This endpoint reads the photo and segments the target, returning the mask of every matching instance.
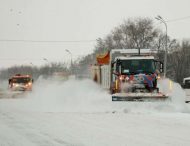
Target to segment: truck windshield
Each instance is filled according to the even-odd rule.
[[[31,81],[31,78],[13,78],[12,81],[14,83],[27,83]]]
[[[134,60],[120,60],[121,62],[120,61],[121,65],[121,73],[124,74],[131,74],[146,73],[154,73],[155,71],[155,67],[156,69],[155,65],[154,60],[150,59],[152,60],[148,59],[138,59]]]

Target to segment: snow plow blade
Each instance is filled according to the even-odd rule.
[[[117,94],[113,94],[112,97],[112,101],[146,101],[157,100],[155,101],[160,100],[164,100],[168,99],[169,96],[165,95],[161,93],[115,93]]]

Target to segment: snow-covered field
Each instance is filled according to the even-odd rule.
[[[50,80],[39,79],[35,83],[33,91],[18,95],[17,98],[4,98],[0,99],[0,146],[140,146],[138,145],[145,146],[190,146],[190,104],[185,104],[185,93],[178,84],[173,84],[172,90],[168,88],[168,80],[165,80],[159,84],[163,91],[169,91],[171,96],[171,100],[154,102],[112,102],[111,97],[107,92],[103,90],[96,84],[89,80],[70,80],[63,83]]]

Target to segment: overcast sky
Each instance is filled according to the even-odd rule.
[[[42,59],[45,58],[51,61],[64,61],[70,63],[71,55],[64,50],[68,49],[72,54],[73,59],[77,59],[77,58],[93,52],[95,41],[82,42],[76,42],[74,41],[95,40],[100,37],[102,38],[108,34],[116,26],[122,23],[124,19],[127,19],[133,17],[149,17],[153,19],[158,15],[160,15],[166,20],[171,20],[185,17],[189,19],[185,19],[168,23],[168,35],[176,39],[190,38],[190,1],[188,0],[0,0],[0,64],[0,68],[15,65],[31,65],[31,63],[35,65],[41,65],[47,63]],[[14,42],[1,41],[4,40],[22,40],[45,41],[51,41],[49,42]],[[160,24],[155,20],[159,27],[164,30],[165,28],[163,24]],[[64,41],[62,42],[50,42],[52,41]]]

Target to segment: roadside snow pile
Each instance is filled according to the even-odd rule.
[[[164,90],[162,91],[170,96],[169,101],[170,99],[171,105],[173,105],[176,109],[178,111],[184,111],[184,112],[188,110],[186,105],[188,104],[185,104],[186,96],[185,91],[181,88],[180,84],[173,82],[172,81],[168,79],[163,79],[165,80],[161,80],[159,84],[161,91]]]

